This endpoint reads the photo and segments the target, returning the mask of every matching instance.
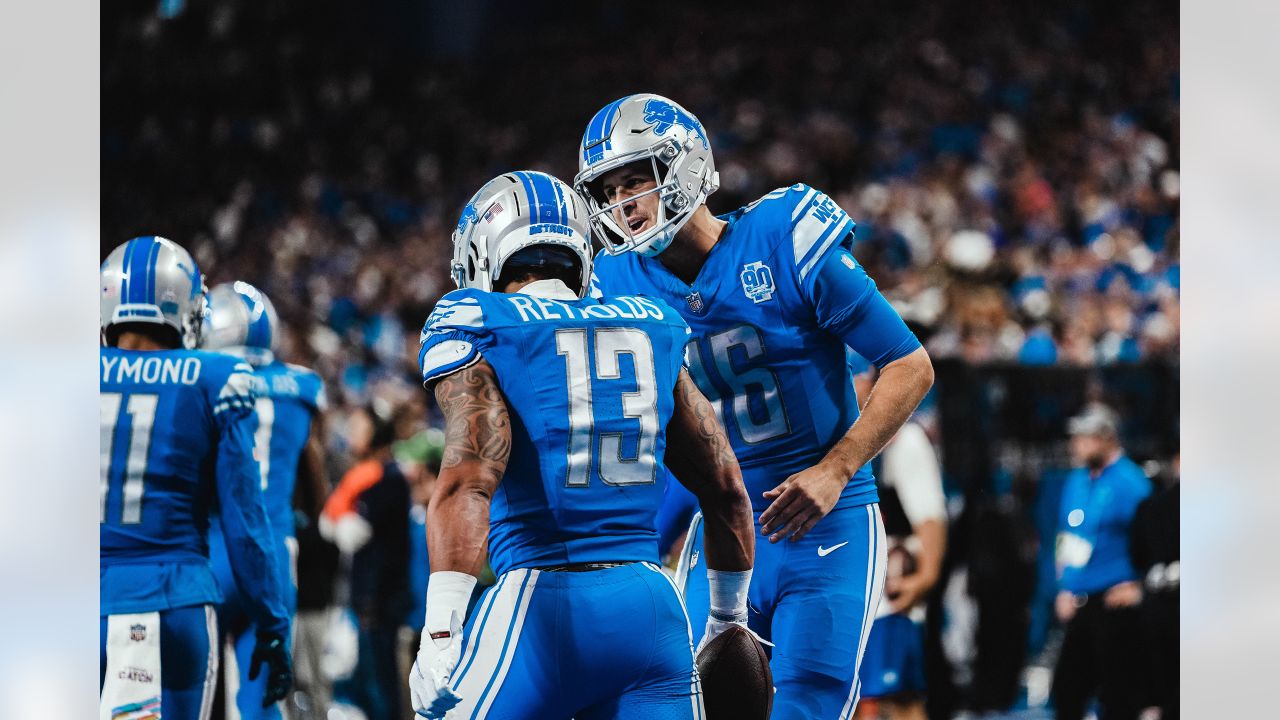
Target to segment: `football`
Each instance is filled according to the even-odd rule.
[[[697,668],[700,675],[707,720],[766,720],[770,715],[773,697],[773,683],[767,655],[763,646],[751,633],[739,626],[732,626],[709,642],[697,656]]]

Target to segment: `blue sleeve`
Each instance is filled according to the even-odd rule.
[[[327,410],[327,401],[325,397],[323,380],[317,373],[305,368],[297,367],[299,386],[299,399],[310,408],[313,414]]]
[[[881,294],[873,281],[847,250],[838,247],[826,259],[817,271],[812,298],[819,325],[841,338],[848,347],[874,365],[880,368],[915,351],[922,345],[898,314]]]
[[[850,370],[851,375],[857,376],[870,371],[871,365],[867,360],[850,348],[846,348],[846,362]]]
[[[1136,467],[1125,485],[1126,490],[1122,497],[1122,506],[1118,509],[1125,521],[1125,525],[1130,524],[1136,514],[1138,506],[1152,493],[1152,486],[1150,480]]]
[[[424,386],[429,389],[439,379],[477,362],[481,357],[482,352],[491,342],[491,336],[485,330],[485,317],[483,305],[474,294],[463,291],[454,291],[442,298],[425,323],[420,336],[419,368]]]
[[[812,303],[820,269],[826,264],[833,253],[843,247],[850,247],[856,224],[843,209],[824,193],[806,185],[799,184],[782,191],[784,196],[773,202],[771,212],[781,211],[780,220],[790,223],[791,253],[795,271],[801,294]]]
[[[253,378],[247,365],[238,364],[219,391],[214,408],[215,423],[219,432],[216,462],[216,485],[221,523],[233,574],[247,601],[255,621],[261,629],[288,636],[289,620],[273,554],[275,543],[263,501],[260,468],[254,456],[254,435],[257,428],[257,417],[254,409]]]
[[[602,285],[595,269],[593,268],[589,281],[588,291],[587,296],[598,299],[602,298],[604,294],[602,289]]]

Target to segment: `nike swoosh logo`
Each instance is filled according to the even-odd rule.
[[[820,557],[824,557],[834,551],[848,544],[849,541],[846,541],[824,549],[821,545],[817,550],[817,552]]]

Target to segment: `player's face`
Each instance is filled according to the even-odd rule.
[[[634,163],[604,174],[601,179],[601,193],[606,203],[610,204],[632,198],[636,199],[631,202],[625,202],[612,211],[613,218],[620,227],[628,228],[633,235],[638,235],[656,224],[659,198],[657,193],[642,194],[657,187],[657,182],[648,163]]]

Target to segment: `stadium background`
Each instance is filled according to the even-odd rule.
[[[939,448],[953,513],[948,568],[967,568],[977,618],[964,662],[935,652],[933,714],[1037,705],[1036,668],[1049,666],[1053,650],[1051,532],[1066,457],[1064,420],[1090,399],[1105,399],[1121,411],[1128,450],[1157,476],[1178,448],[1179,244],[1179,17],[1167,4],[1080,2],[1042,7],[998,0],[958,3],[891,2],[679,5],[485,2],[260,3],[154,1],[110,3],[102,9],[102,253],[135,234],[160,233],[189,247],[213,283],[242,278],[270,294],[287,325],[282,355],[322,372],[329,389],[329,459],[334,478],[348,466],[345,431],[350,411],[373,400],[411,437],[434,424],[433,408],[414,377],[418,329],[438,296],[448,290],[449,233],[469,193],[496,173],[524,166],[571,179],[582,126],[601,104],[638,90],[670,95],[699,116],[711,135],[723,186],[708,204],[720,213],[799,180],[828,191],[859,223],[855,253],[925,342],[938,366],[938,382],[921,415]]]

